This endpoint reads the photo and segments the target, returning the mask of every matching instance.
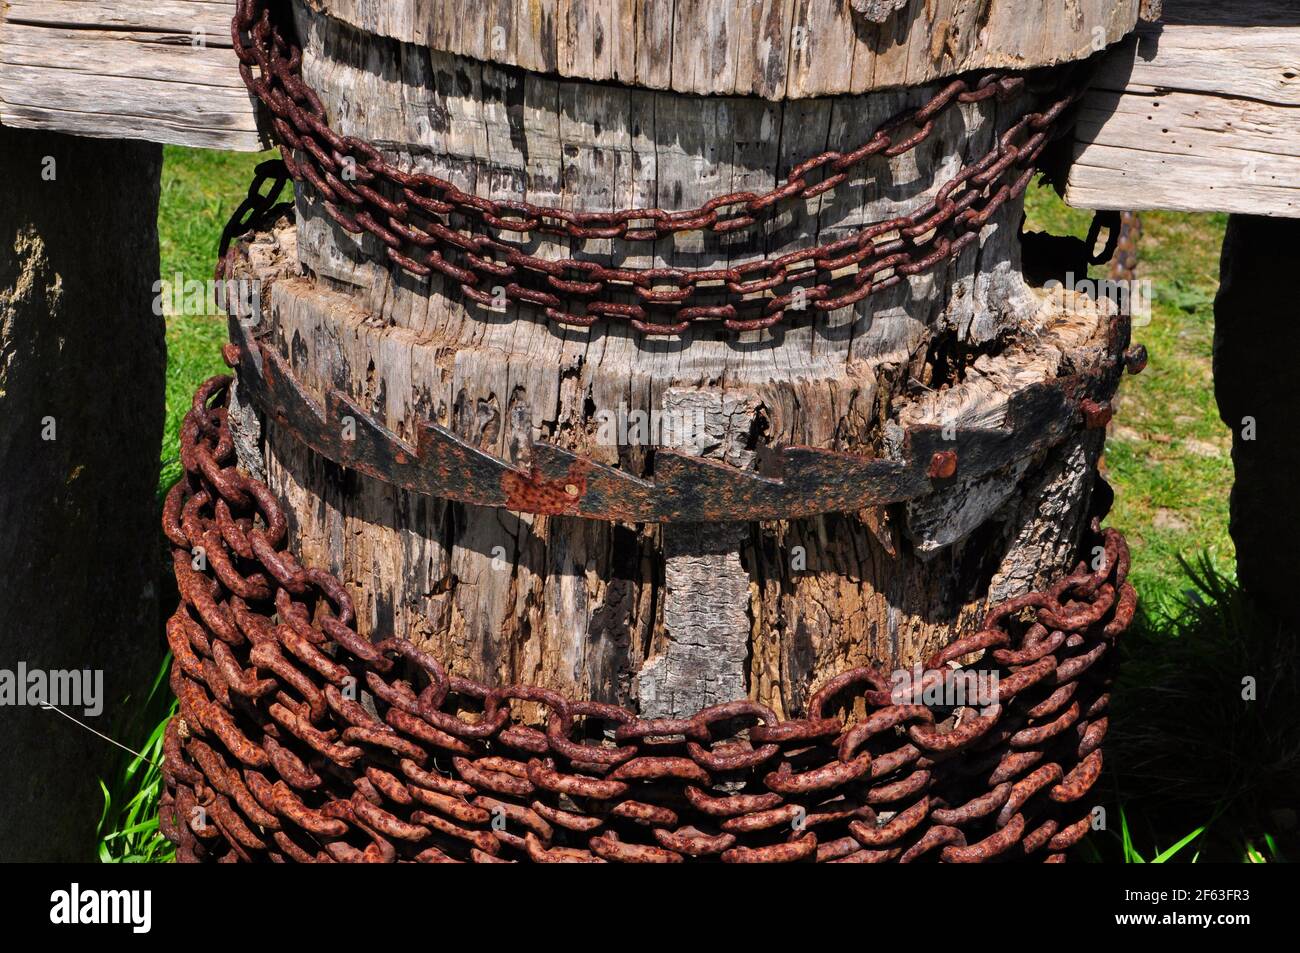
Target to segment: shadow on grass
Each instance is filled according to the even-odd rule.
[[[159,831],[157,821],[163,787],[161,774],[163,731],[178,707],[167,680],[173,655],[167,650],[160,614],[158,639],[161,655],[156,677],[117,730],[125,745],[137,753],[134,757],[124,756],[109,782],[99,779],[104,803],[97,831],[97,854],[100,862],[168,862],[174,858],[175,848]],[[170,546],[160,532],[158,539],[158,579],[160,613],[164,614],[179,601],[170,556]],[[168,476],[169,464],[179,469],[179,455],[172,461],[164,454],[156,503],[157,525],[161,523],[162,502],[176,478]]]
[[[1143,613],[1120,642],[1123,663],[1112,695],[1111,724],[1105,751],[1107,768],[1098,793],[1111,807],[1108,831],[1095,833],[1080,850],[1079,859],[1113,861],[1273,862],[1297,855],[1296,805],[1300,787],[1300,672],[1296,632],[1259,612],[1232,579],[1219,572],[1206,555],[1190,563],[1180,559],[1189,586],[1176,601]]]

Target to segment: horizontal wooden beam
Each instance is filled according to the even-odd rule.
[[[970,69],[1027,67],[1082,58],[1098,45],[1125,36],[1136,21],[1139,0],[1032,0],[1038,14],[1027,18],[1017,3],[978,4],[961,0],[906,0],[882,25],[866,21],[843,0],[763,0],[685,0],[675,5],[662,0],[506,0],[505,5],[464,0],[305,0],[304,6],[322,10],[364,30],[441,50],[568,77],[604,80],[695,94],[757,95],[771,99],[812,97],[926,83]],[[98,137],[129,138],[239,150],[261,149],[256,112],[240,79],[229,35],[235,0],[0,0],[0,124]]]
[[[234,0],[0,0],[0,124],[11,127],[49,130],[87,137],[141,139],[173,144],[255,152],[268,145],[259,132],[255,106],[240,77],[230,38]]]
[[[1095,209],[1170,209],[1300,217],[1300,7],[1292,0],[1167,0],[1159,23],[1141,25],[1139,32],[1109,55],[1081,108],[1073,164],[1068,175],[1066,198],[1072,206]]]
[[[1074,161],[1067,180],[1067,200],[1078,207],[1120,209],[1162,208],[1300,216],[1300,145],[1293,134],[1300,119],[1300,11],[1291,0],[1166,0],[1162,21],[1144,26],[1109,56],[1081,110]],[[258,128],[257,112],[239,76],[228,35],[234,0],[10,0],[0,3],[0,124],[98,137],[140,139],[253,152],[269,144]]]

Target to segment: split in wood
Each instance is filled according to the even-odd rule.
[[[230,321],[231,334],[239,343],[240,392],[309,448],[340,466],[420,494],[515,511],[634,523],[690,522],[740,522],[787,519],[830,512],[847,512],[916,499],[933,491],[933,481],[953,478],[960,462],[963,479],[975,479],[1055,445],[1076,429],[1077,411],[1081,409],[1088,429],[1106,425],[1110,404],[1094,402],[1087,394],[1101,394],[1108,384],[1103,374],[1079,375],[1028,386],[1012,396],[1003,428],[947,428],[931,425],[912,426],[905,430],[900,459],[876,458],[803,446],[784,447],[765,470],[780,477],[743,471],[715,461],[661,447],[656,454],[653,479],[642,478],[549,443],[535,442],[530,446],[531,468],[524,470],[483,451],[445,427],[426,420],[419,425],[416,445],[401,439],[341,391],[329,389],[323,409],[296,378],[287,361],[274,349],[264,346],[236,319]]]

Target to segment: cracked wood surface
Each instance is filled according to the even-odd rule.
[[[684,711],[718,700],[741,677],[745,693],[786,714],[798,711],[815,684],[853,664],[910,665],[979,618],[991,579],[1012,593],[1063,567],[1082,526],[1099,439],[1094,434],[1007,467],[976,486],[957,481],[933,501],[814,518],[743,524],[673,539],[662,527],[521,514],[416,496],[324,462],[271,422],[261,439],[270,485],[287,498],[304,558],[337,571],[357,599],[362,632],[406,635],[445,659],[454,671],[491,682],[530,681],[599,700]],[[1067,306],[1046,301],[1020,276],[1019,203],[1009,203],[958,261],[837,312],[812,314],[787,329],[739,336],[701,329],[682,339],[643,339],[613,321],[589,330],[553,327],[527,309],[483,310],[434,277],[426,282],[382,266],[378,247],[336,229],[309,194],[299,191],[295,226],[254,247],[259,275],[288,274],[269,290],[267,338],[316,394],[336,387],[405,440],[428,418],[491,454],[524,465],[533,440],[543,440],[642,476],[652,469],[649,445],[618,445],[600,436],[601,415],[661,412],[686,391],[755,408],[745,452],[792,443],[880,455],[906,408],[939,424],[949,401],[971,420],[997,420],[1011,394],[1038,380],[1099,365],[1109,316],[1071,297]],[[366,136],[401,164],[442,174],[468,192],[496,197],[522,192],[529,200],[575,209],[627,206],[691,207],[720,192],[769,187],[794,164],[823,150],[857,144],[877,124],[932,93],[926,88],[776,102],[749,97],[704,97],[545,76],[370,36],[310,11],[300,12],[306,75],[343,132]],[[659,263],[711,268],[826,241],[917,206],[1018,117],[1021,104],[988,102],[948,112],[924,149],[868,163],[858,175],[817,199],[789,203],[760,226],[731,237],[691,234],[650,244],[526,237],[528,251],[547,257],[571,254],[641,267]]]
[[[664,589],[663,626],[635,680],[636,694],[643,717],[687,717],[704,707],[746,697],[750,626],[750,578],[740,557],[749,529],[744,522],[670,524],[663,527]],[[752,445],[755,430],[763,425],[761,404],[752,394],[720,393],[708,389],[669,387],[663,397],[665,419],[676,422],[683,449],[692,455],[718,460],[742,470],[755,469],[758,459]]]
[[[567,78],[598,80],[701,95],[756,95],[770,100],[804,98],[926,83],[969,70],[999,67],[1021,69],[1081,59],[1127,35],[1135,25],[1140,0],[857,0],[853,5],[843,0],[491,0],[307,0],[310,6],[361,29],[440,51]]]
[[[739,526],[738,538],[669,540],[661,527],[511,513],[417,496],[328,464],[269,421],[262,442],[270,485],[288,501],[293,537],[307,562],[337,571],[357,601],[361,631],[377,638],[403,633],[448,662],[452,671],[493,682],[527,680],[598,700],[640,704],[639,676],[650,658],[652,691],[664,684],[653,658],[700,655],[670,650],[674,611],[689,626],[710,610],[734,661],[740,654],[736,631],[745,620],[746,654],[742,669],[747,694],[785,713],[799,710],[813,684],[853,664],[911,665],[951,636],[954,627],[976,625],[992,581],[999,596],[1020,593],[1069,562],[1086,510],[1101,434],[1081,434],[1024,465],[1011,460],[996,495],[959,481],[911,511],[894,508]],[[593,442],[594,393],[607,391],[621,374],[625,395],[633,383],[629,368],[573,362],[537,366],[526,353],[504,355],[473,346],[449,349],[436,340],[385,321],[350,293],[324,288],[297,274],[295,231],[291,227],[252,246],[255,273],[270,283],[264,331],[316,395],[339,385],[400,433],[423,415],[446,421],[463,436],[494,445],[504,432],[539,435],[584,453],[604,450],[635,472],[637,455]],[[837,378],[820,384],[846,410],[871,380],[883,403],[871,413],[942,422],[955,407],[972,418],[995,419],[1013,391],[1064,366],[1086,369],[1102,361],[1108,313],[1072,296],[1063,304],[1034,295],[1038,307],[1020,319],[1024,344],[977,360],[963,383],[933,387],[939,398],[902,386],[901,367],[886,360],[860,378]],[[811,423],[852,426],[847,415],[827,421],[797,399],[809,382],[773,378],[763,385],[726,386],[721,395],[761,393],[765,426],[754,436],[764,445]],[[925,515],[969,508],[985,518],[966,535],[919,551],[942,521]],[[678,710],[715,697],[722,687],[720,674],[670,699]],[[529,393],[557,387],[563,395],[534,430]],[[663,371],[659,393],[703,383]],[[881,430],[878,418],[858,439]],[[733,664],[714,667],[734,678]]]

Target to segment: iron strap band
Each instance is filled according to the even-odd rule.
[[[1123,364],[1115,359],[1105,372],[1069,377],[1026,387],[1011,396],[1004,427],[950,429],[926,424],[906,429],[901,459],[874,457],[803,446],[789,446],[771,453],[760,473],[747,471],[664,447],[654,449],[653,478],[642,478],[549,443],[532,442],[527,469],[485,452],[448,429],[430,421],[420,422],[415,445],[399,437],[347,395],[331,387],[322,408],[275,347],[264,344],[232,317],[230,355],[237,363],[240,395],[291,436],[338,466],[422,495],[521,512],[636,523],[758,521],[796,518],[831,512],[849,512],[917,499],[957,479],[972,481],[1058,444],[1073,431],[1104,426],[1109,419],[1107,397],[1113,392]]]

